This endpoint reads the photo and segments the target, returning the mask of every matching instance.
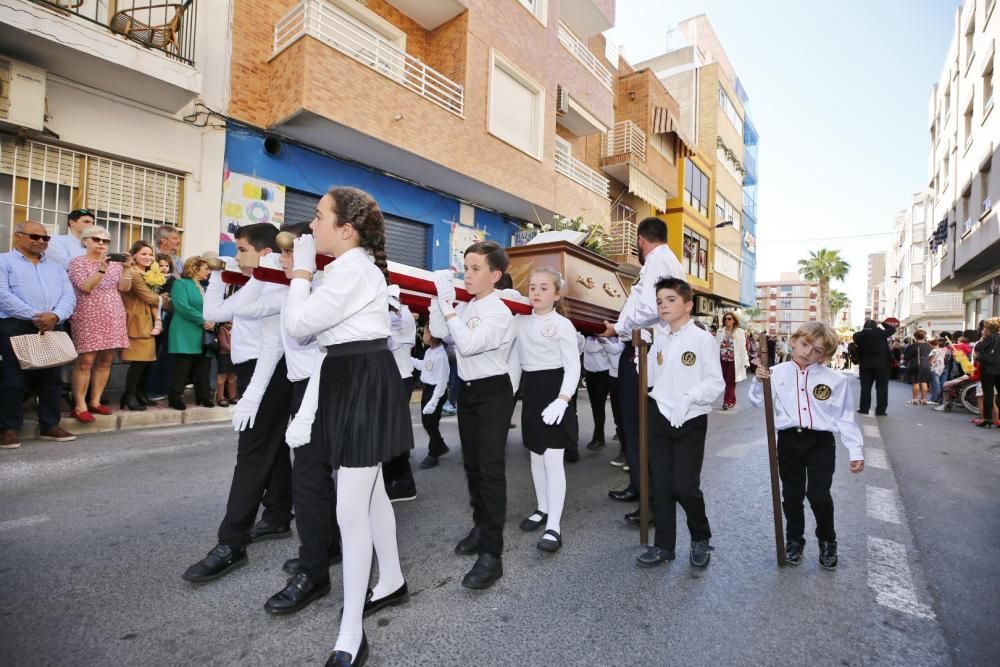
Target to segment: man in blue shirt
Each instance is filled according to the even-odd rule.
[[[22,370],[11,346],[11,336],[51,331],[71,316],[76,303],[75,293],[64,268],[45,256],[50,237],[42,223],[27,221],[15,225],[13,251],[0,254],[0,449],[20,448],[19,432],[23,424],[24,391],[33,382],[38,398],[39,438],[62,442],[75,440],[76,436],[59,427],[60,415],[61,371],[59,367],[28,371]]]
[[[65,269],[70,260],[85,253],[82,243],[81,236],[84,230],[96,224],[93,212],[87,209],[77,209],[68,213],[67,234],[51,237],[46,252],[46,258],[56,262]]]

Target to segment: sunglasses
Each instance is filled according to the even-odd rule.
[[[71,212],[71,215],[78,215],[82,216],[85,215],[89,216],[94,217],[93,212],[88,209],[78,209]]]
[[[16,232],[16,234],[27,236],[30,240],[35,241],[41,241],[48,242],[51,238],[51,236],[42,234],[29,233],[21,232]]]
[[[89,237],[89,241],[90,240],[96,243],[103,244],[105,245],[110,244],[110,239],[106,238],[94,237]]]

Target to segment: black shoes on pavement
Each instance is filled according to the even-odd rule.
[[[672,551],[667,551],[655,546],[649,546],[644,553],[637,557],[636,562],[638,566],[646,568],[656,567],[667,561],[671,561],[675,559],[675,553]]]
[[[569,463],[577,463],[580,459],[579,451],[574,449],[575,450],[566,449],[564,452],[564,462]]]
[[[363,610],[363,617],[367,617],[387,607],[399,605],[408,602],[410,598],[407,584],[404,582],[401,587],[392,593],[377,600],[372,600],[373,592],[370,588],[367,592]]]
[[[785,558],[786,564],[796,566],[800,564],[803,554],[804,544],[794,540],[787,540],[785,547]]]
[[[627,487],[626,489],[615,491],[613,490],[608,492],[608,496],[613,500],[630,503],[637,502],[639,499],[639,493],[629,490]]]
[[[691,566],[702,568],[706,567],[710,563],[711,552],[714,548],[710,546],[709,540],[700,540],[698,541],[692,540],[691,544],[690,559]]]
[[[606,444],[603,438],[602,439],[594,438],[586,445],[587,449],[593,451],[598,451],[604,448]]]
[[[474,527],[467,536],[458,543],[455,548],[455,553],[459,555],[472,555],[477,553],[479,548],[479,542],[480,532],[478,527]]]
[[[336,651],[331,654],[325,664],[325,667],[359,667],[365,664],[368,656],[369,649],[366,635],[363,634],[361,643],[356,657],[344,651]]]
[[[289,559],[283,564],[282,569],[285,572],[290,575],[294,575],[300,573],[300,560],[298,557]],[[330,566],[338,564],[342,561],[342,554],[338,546],[337,550],[329,552],[329,560],[328,565]]]
[[[547,529],[544,533],[542,538],[536,543],[536,547],[541,551],[549,553],[555,553],[561,548],[562,542],[560,533],[551,529]],[[552,539],[546,538],[546,535],[551,536]]]
[[[201,583],[218,579],[231,571],[245,565],[248,561],[246,550],[242,548],[235,549],[228,545],[219,544],[211,550],[207,556],[187,569],[182,576],[187,581],[194,583]]]
[[[313,601],[326,595],[332,590],[329,578],[322,580],[315,579],[303,572],[299,572],[288,580],[286,587],[281,591],[270,598],[264,605],[265,610],[271,615],[284,615],[296,613],[307,606]]]
[[[462,585],[467,588],[476,589],[486,589],[493,585],[503,574],[501,559],[489,553],[481,553],[470,571],[464,577],[462,581]]]
[[[251,542],[256,542],[269,539],[282,539],[290,537],[292,533],[289,522],[281,524],[273,524],[262,519],[251,529],[250,536]]]
[[[537,509],[532,514],[520,522],[519,527],[523,532],[532,532],[546,524],[548,517],[547,513],[544,513]],[[531,517],[539,516],[540,518],[536,520]]]
[[[820,548],[819,565],[825,569],[832,570],[836,568],[838,563],[837,544],[835,541],[822,541],[818,544]]]
[[[387,495],[392,503],[412,501],[417,498],[417,490],[413,481],[394,480],[387,490]]]
[[[627,524],[634,527],[640,527],[640,510],[636,508],[636,510],[625,515],[624,519]],[[652,512],[650,512],[648,525],[653,526],[655,525],[655,521]]]

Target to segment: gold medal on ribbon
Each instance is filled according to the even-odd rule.
[[[662,366],[663,362],[663,355],[662,351],[658,351],[656,357],[658,366]]]

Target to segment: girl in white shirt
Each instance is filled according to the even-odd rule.
[[[412,358],[411,363],[420,373],[420,381],[422,385],[421,407],[422,413],[422,424],[429,437],[427,457],[419,465],[424,469],[435,467],[439,462],[439,458],[448,452],[449,448],[445,443],[440,431],[440,421],[444,404],[446,400],[450,373],[450,365],[446,350],[442,340],[431,335],[429,323],[423,330],[422,339],[426,349],[423,359]]]
[[[337,480],[337,517],[342,539],[344,604],[339,636],[329,664],[363,664],[369,650],[361,619],[381,608],[408,600],[408,590],[400,568],[393,510],[383,483],[382,463],[413,448],[409,410],[397,367],[389,348],[388,273],[385,249],[385,223],[376,202],[365,192],[352,188],[334,188],[319,201],[311,228],[316,238],[305,234],[294,242],[294,272],[286,311],[286,330],[295,338],[314,336],[327,351],[319,370],[317,422],[313,431],[329,451],[331,467],[339,470]],[[323,283],[310,293],[317,250],[336,258],[325,269]],[[379,562],[378,584],[366,593],[370,572],[373,546]]]
[[[580,361],[575,328],[557,309],[563,286],[562,274],[550,268],[536,268],[530,276],[528,294],[533,310],[532,315],[515,318],[515,342],[511,349],[510,370],[515,390],[523,377],[522,398],[522,432],[524,445],[530,450],[532,477],[535,489],[537,505],[535,511],[520,523],[520,528],[527,532],[536,530],[544,524],[547,528],[536,546],[540,550],[551,553],[558,551],[562,544],[560,522],[566,494],[566,480],[563,462],[565,449],[576,446],[578,435],[577,414],[571,400],[576,391],[580,376]]]

